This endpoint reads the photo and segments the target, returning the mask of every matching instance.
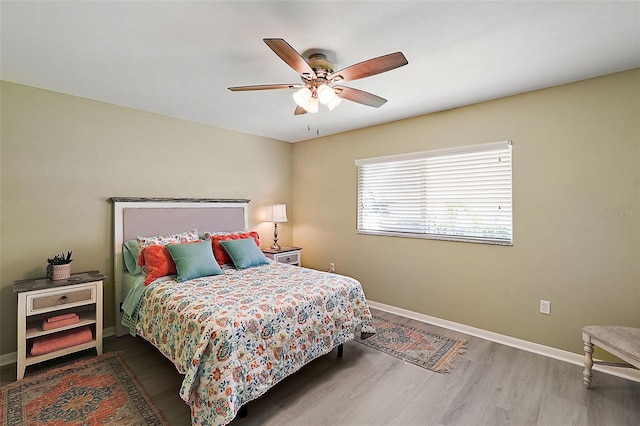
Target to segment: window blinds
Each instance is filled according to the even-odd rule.
[[[357,160],[358,174],[358,205],[357,232],[365,234],[391,235],[410,237],[443,239],[511,245],[512,241],[512,192],[511,141],[500,142],[449,149]]]

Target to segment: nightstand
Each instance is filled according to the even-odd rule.
[[[272,249],[262,249],[262,250],[266,257],[280,263],[284,263],[299,266],[301,265],[301,256],[302,248],[296,247],[281,247],[281,249],[276,251]]]
[[[22,379],[27,366],[86,349],[95,348],[98,356],[102,353],[103,307],[103,282],[106,277],[96,270],[71,275],[68,279],[62,280],[36,279],[16,281],[13,284],[13,291],[18,294],[18,323],[17,380]],[[50,340],[70,333],[74,328],[81,332],[80,327],[88,327],[92,333],[91,340],[82,342],[35,355],[31,354],[34,343],[39,339],[38,343],[48,339],[49,347],[54,347]],[[49,318],[59,316],[64,314],[77,314],[79,321],[55,328],[44,330],[43,323]],[[86,329],[82,329],[87,338],[89,333]]]

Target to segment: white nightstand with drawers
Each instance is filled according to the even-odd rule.
[[[18,294],[17,333],[18,337],[17,366],[17,380],[22,379],[27,366],[86,349],[95,348],[99,356],[102,352],[103,308],[103,282],[106,277],[96,270],[72,275],[67,279],[61,280],[38,279],[15,281],[13,285],[13,291]],[[38,355],[31,355],[31,349],[35,339],[74,329],[88,326],[92,335],[91,341],[77,344]],[[43,322],[48,318],[71,313],[77,314],[79,318],[77,322],[48,330],[43,330]]]
[[[296,247],[281,247],[281,249],[276,251],[272,249],[262,249],[262,250],[266,257],[280,263],[284,263],[299,266],[301,265],[301,256],[302,248]]]

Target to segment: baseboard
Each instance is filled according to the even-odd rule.
[[[0,366],[3,366],[17,363],[17,352],[11,352],[13,353],[4,354],[0,355]]]
[[[576,365],[583,366],[583,355],[570,352],[520,339],[496,333],[427,315],[369,300],[370,307],[390,313],[448,329],[526,351],[569,363]],[[630,380],[640,383],[640,370],[630,368],[595,364],[593,370]]]
[[[3,366],[14,363],[17,363],[17,352],[11,352],[13,353],[4,354],[0,355],[0,366]],[[103,329],[103,338],[108,337],[115,335],[115,327],[110,327]]]
[[[466,334],[472,336],[530,352],[579,366],[583,366],[583,355],[577,354],[551,347],[515,338],[454,322],[369,300],[369,305],[373,308],[401,316]],[[630,380],[640,383],[640,371],[635,369],[595,364],[593,370]],[[17,352],[0,355],[0,367],[17,362]],[[103,337],[109,337],[115,335],[115,327],[103,328]]]

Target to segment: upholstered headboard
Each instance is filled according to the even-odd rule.
[[[113,204],[114,256],[114,271],[116,330],[116,336],[124,335],[125,330],[121,323],[121,316],[120,306],[126,296],[123,292],[123,274],[124,270],[123,247],[123,242],[142,236],[164,235],[188,231],[194,228],[201,232],[229,232],[248,229],[248,199],[237,199],[143,198],[113,197],[109,199]]]

